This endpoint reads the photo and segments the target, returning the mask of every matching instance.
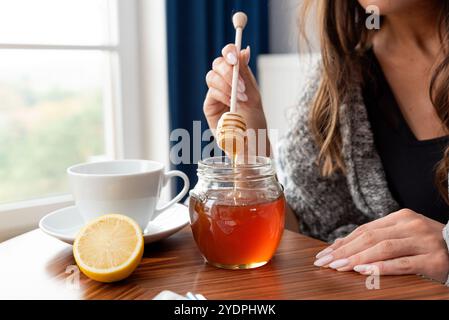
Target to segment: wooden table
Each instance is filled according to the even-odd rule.
[[[340,273],[332,270],[315,268],[313,264],[315,254],[324,247],[323,243],[286,230],[277,254],[271,263],[258,269],[233,271],[217,269],[205,264],[194,242],[189,227],[181,232],[164,241],[146,246],[143,261],[134,274],[126,280],[115,284],[102,284],[91,280],[82,275],[77,289],[74,274],[66,273],[67,267],[75,264],[70,246],[46,235],[38,229],[0,244],[0,299],[30,298],[39,299],[151,299],[159,292],[167,289],[183,294],[189,291],[203,294],[210,299],[449,299],[449,288],[418,276],[380,277],[380,290],[368,290],[365,285],[366,277],[352,272]]]

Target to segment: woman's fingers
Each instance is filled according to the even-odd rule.
[[[232,79],[233,67],[237,64],[238,58],[240,62],[239,88],[241,92],[245,92],[246,86],[246,82],[251,83],[257,89],[257,82],[250,68],[249,69],[249,64],[251,57],[251,50],[249,46],[245,49],[241,50],[240,54],[237,56],[237,50],[234,44],[229,44],[223,48],[222,53],[222,57],[218,58],[214,62],[213,67],[216,66],[216,71],[222,75],[225,79],[229,85],[232,85]]]
[[[405,256],[413,256],[423,254],[425,253],[424,248],[411,238],[403,238],[405,239],[384,240],[369,248],[363,251],[346,258],[335,260],[328,265],[330,267],[339,271],[347,271],[351,270],[358,265],[370,264],[379,261],[383,261]]]
[[[376,228],[384,228],[389,226],[389,223],[382,219],[379,219],[367,224],[360,226],[344,238],[339,238],[334,241],[334,243],[323,250],[317,253],[316,259],[320,259],[332,253],[339,248],[344,246],[353,241],[363,234]]]
[[[230,87],[232,87],[233,70],[233,66],[227,63],[225,59],[221,57],[220,57],[216,59],[215,59],[212,66],[212,70],[222,77],[229,86]],[[242,93],[244,93],[246,90],[245,82],[243,80],[241,76],[239,76],[238,87],[238,91]]]
[[[442,273],[437,272],[437,264],[445,263],[444,270],[447,270],[447,251],[444,256],[442,255],[433,256],[428,254],[424,254],[411,256],[407,256],[383,261],[379,261],[367,264],[356,265],[353,270],[364,275],[398,275],[417,274],[421,274],[441,282],[443,283],[447,281],[448,273],[447,271]]]
[[[222,49],[222,54],[223,58],[225,58],[228,63],[233,66],[237,64],[237,49],[235,45],[233,44],[229,44]],[[251,55],[250,47],[249,46],[245,49],[241,50],[240,55],[240,60],[241,66],[248,66],[250,61]]]
[[[358,227],[350,234],[346,238],[337,239],[328,249],[336,250],[338,248],[350,242],[362,234],[371,230],[374,230],[379,228],[383,228],[396,225],[400,222],[400,224],[407,222],[416,217],[416,213],[407,209],[403,209],[396,212],[394,212],[382,218],[373,221]],[[321,253],[321,252],[317,254],[317,258]]]
[[[238,60],[237,59],[238,54],[237,53],[237,49],[235,45],[233,44],[227,44],[222,50],[222,55],[223,57],[231,66],[236,65]]]
[[[209,88],[214,88],[229,96],[231,95],[231,87],[220,74],[212,70],[207,73],[206,78],[206,82]]]
[[[358,272],[364,275],[395,275],[416,274],[420,273],[426,258],[426,255],[419,255],[417,256],[407,256],[389,260],[376,262],[368,264],[362,264],[354,266],[354,271]]]
[[[214,60],[212,66],[212,70],[207,74],[206,79],[208,86],[221,91],[225,94],[230,96],[232,87],[232,82],[234,67],[238,60],[236,59],[240,59],[240,71],[238,85],[238,100],[242,102],[247,102],[251,97],[254,98],[255,94],[255,88],[257,94],[257,82],[253,74],[248,65],[250,59],[251,51],[249,47],[241,51],[240,55],[236,57],[236,49],[235,45],[231,44],[222,49],[222,56]],[[250,90],[246,90],[248,85],[250,86]]]
[[[232,81],[233,67],[229,64],[226,61],[223,57],[219,57],[214,60],[212,66],[212,70],[214,71],[222,77],[226,82],[229,86],[232,86]]]
[[[386,217],[376,220],[360,226],[354,230],[354,231],[344,238],[337,239],[332,245],[327,248],[334,250],[345,245],[361,235],[369,231],[377,229],[382,228],[393,226],[396,224],[395,220],[390,218],[391,217],[387,216]],[[321,254],[318,252],[317,257]]]
[[[213,88],[218,90],[222,92],[224,94],[229,97],[231,96],[231,86],[225,81],[221,75],[212,70],[207,74],[206,78],[206,82],[209,88]],[[240,90],[237,93],[238,102],[239,101],[244,102],[248,102],[248,97],[245,93]]]
[[[240,59],[240,73],[245,82],[248,86],[252,86],[254,88],[258,89],[258,86],[257,81],[250,67],[249,68],[249,64],[251,57],[251,49],[249,45],[247,48],[241,51]]]
[[[353,270],[365,274],[376,273],[380,275],[421,274],[429,278],[445,282],[449,272],[449,254],[442,234],[443,224],[436,222],[410,210],[404,209],[393,213],[386,217],[360,227],[347,237],[338,241],[318,254],[318,260],[314,262],[316,266],[328,266],[339,271],[346,271]]]
[[[316,262],[315,264],[318,265],[322,264],[322,261],[330,260],[329,256],[331,256],[333,261],[350,257],[371,247],[372,247],[385,240],[392,239],[396,239],[403,238],[407,236],[406,230],[400,229],[393,227],[386,227],[388,228],[383,228],[371,230],[366,231],[351,241],[329,252],[329,254],[325,256],[321,256]]]
[[[206,116],[212,116],[209,114],[210,110],[206,110],[206,107],[214,105],[217,102],[229,107],[230,105],[230,97],[221,91],[215,88],[211,87],[208,92],[204,104],[205,108],[204,113],[205,111]]]

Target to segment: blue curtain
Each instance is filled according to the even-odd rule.
[[[221,50],[226,44],[235,42],[235,31],[232,24],[232,15],[238,11],[243,11],[249,16],[249,22],[244,32],[242,48],[250,44],[252,53],[251,62],[252,71],[256,74],[256,67],[257,55],[268,52],[268,0],[166,0],[167,16],[168,50],[170,121],[171,130],[182,128],[188,130],[192,138],[193,121],[201,121],[202,132],[208,127],[202,112],[203,103],[207,90],[205,79],[206,74],[211,68],[212,63],[215,58],[221,55]],[[193,186],[196,182],[196,164],[180,164],[176,169],[184,171],[189,177]]]

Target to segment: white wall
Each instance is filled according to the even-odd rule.
[[[299,33],[298,24],[303,0],[269,0],[270,40],[270,52],[274,54],[279,54],[294,53],[298,52],[299,44]],[[312,47],[312,51],[318,51],[318,43],[317,28],[315,24],[314,11],[311,11],[311,19],[306,23],[307,27],[307,33]]]
[[[296,107],[303,92],[306,78],[304,76],[308,74],[309,66],[319,57],[315,54],[311,55],[299,55],[294,53],[292,54],[277,54],[263,55],[259,57],[258,62],[259,82],[263,103],[264,110],[267,120],[269,129],[276,129],[280,137],[287,130],[287,116],[286,112],[289,107]]]
[[[297,54],[281,54],[277,55],[272,54],[259,56],[258,63],[259,84],[261,92],[265,115],[268,123],[268,128],[278,130],[279,136],[286,132],[286,117],[285,112],[287,108],[297,104],[303,80],[301,76],[301,68],[300,59]]]
[[[300,11],[304,0],[270,0],[270,50],[271,54],[260,56],[258,62],[259,83],[265,112],[269,129],[276,129],[278,137],[285,133],[287,126],[286,110],[297,105],[305,84],[305,75],[312,60],[317,58],[316,54],[319,50],[319,44],[316,20],[316,11],[312,8],[306,26],[306,31],[311,47],[303,47],[305,43],[299,43],[299,23]],[[299,50],[308,54],[298,54]]]
[[[143,104],[144,112],[143,124],[144,124],[143,140],[146,159],[162,162],[166,165],[166,169],[170,170],[169,151],[169,108],[168,85],[168,62],[166,32],[166,19],[165,0],[139,0],[139,14],[140,64],[141,68],[140,73],[140,82],[142,95],[141,99]],[[163,190],[161,196],[161,202],[168,201],[171,197],[171,187],[172,181],[169,181],[167,185]]]

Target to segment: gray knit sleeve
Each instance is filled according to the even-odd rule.
[[[443,229],[442,234],[448,248],[449,251],[449,222]],[[449,275],[448,278],[445,284],[447,286],[449,286]]]
[[[336,176],[328,179],[322,178],[316,165],[306,154],[301,151],[297,144],[291,141],[285,140],[280,146],[277,159],[277,167],[279,179],[283,185],[286,199],[289,205],[297,217],[299,222],[299,232],[305,235],[310,236],[328,242],[332,242],[338,238],[344,237],[354,230],[358,226],[368,222],[363,214],[360,214],[354,205],[346,185],[346,180],[342,177]],[[293,151],[296,145],[296,152]]]
[[[325,241],[331,242],[337,238],[346,236],[358,226],[367,222],[367,218],[357,210],[351,197],[346,178],[341,174],[335,174],[331,177],[327,178],[322,177],[316,162],[319,151],[316,146],[308,125],[310,106],[317,91],[320,81],[320,64],[315,64],[310,70],[308,78],[298,105],[290,109],[287,116],[289,123],[287,132],[280,140],[277,146],[276,159],[276,164],[279,180],[283,184],[287,201],[289,205],[298,218],[301,233]]]

